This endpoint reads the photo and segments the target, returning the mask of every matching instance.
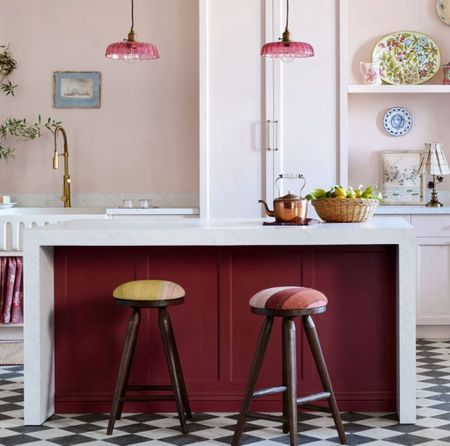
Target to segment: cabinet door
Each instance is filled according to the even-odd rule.
[[[308,181],[307,189],[318,187],[328,187],[336,182],[337,156],[337,101],[336,97],[337,85],[336,22],[336,3],[325,0],[308,1],[304,0],[290,0],[290,28],[292,40],[309,42],[315,48],[315,57],[305,59],[295,59],[291,64],[278,60],[267,62],[266,68],[267,78],[267,119],[273,121],[268,127],[272,143],[271,150],[267,152],[267,192],[273,191],[278,196],[278,190],[274,190],[273,183],[279,173],[302,173]],[[266,30],[273,28],[273,40],[277,40],[284,32],[286,0],[273,0],[273,8],[267,7],[266,14],[272,14],[271,19],[267,19]],[[283,192],[290,189],[298,193],[298,184],[285,184]]]
[[[449,281],[450,265],[450,240],[446,239],[422,239],[418,238],[418,291],[417,314],[417,325],[450,325],[450,285]]]

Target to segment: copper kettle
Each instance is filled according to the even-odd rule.
[[[267,204],[264,200],[259,200],[258,202],[264,205],[267,216],[271,217],[275,217],[277,223],[296,223],[301,224],[306,220],[307,210],[307,200],[290,192],[286,195],[273,200],[274,211],[270,210]],[[306,181],[302,174],[280,174],[275,182],[278,188],[278,182],[282,179],[300,179],[303,183],[300,191],[300,195],[306,185]]]

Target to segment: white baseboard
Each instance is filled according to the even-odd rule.
[[[19,341],[0,341],[0,365],[8,365],[23,364],[23,342]]]
[[[419,325],[415,328],[417,329],[416,334],[417,339],[450,339],[450,325]]]

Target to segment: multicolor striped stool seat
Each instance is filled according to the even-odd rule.
[[[328,301],[325,295],[321,292],[315,289],[302,287],[290,286],[285,286],[283,287],[276,287],[262,290],[253,296],[250,301],[250,305],[252,308],[277,311],[302,310],[306,310],[326,306]]]
[[[173,282],[162,280],[138,280],[125,283],[118,286],[113,292],[114,298],[122,300],[137,301],[147,301],[170,300],[179,299],[185,297],[185,290],[179,285]]]

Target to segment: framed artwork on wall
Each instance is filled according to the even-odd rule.
[[[59,71],[54,73],[54,108],[100,108],[101,86],[101,72],[81,72]]]
[[[424,204],[425,188],[424,176],[420,173],[419,168],[423,154],[423,150],[384,150],[380,152],[380,170],[381,176],[380,181],[383,198],[383,204],[400,205],[400,204],[419,205]]]

